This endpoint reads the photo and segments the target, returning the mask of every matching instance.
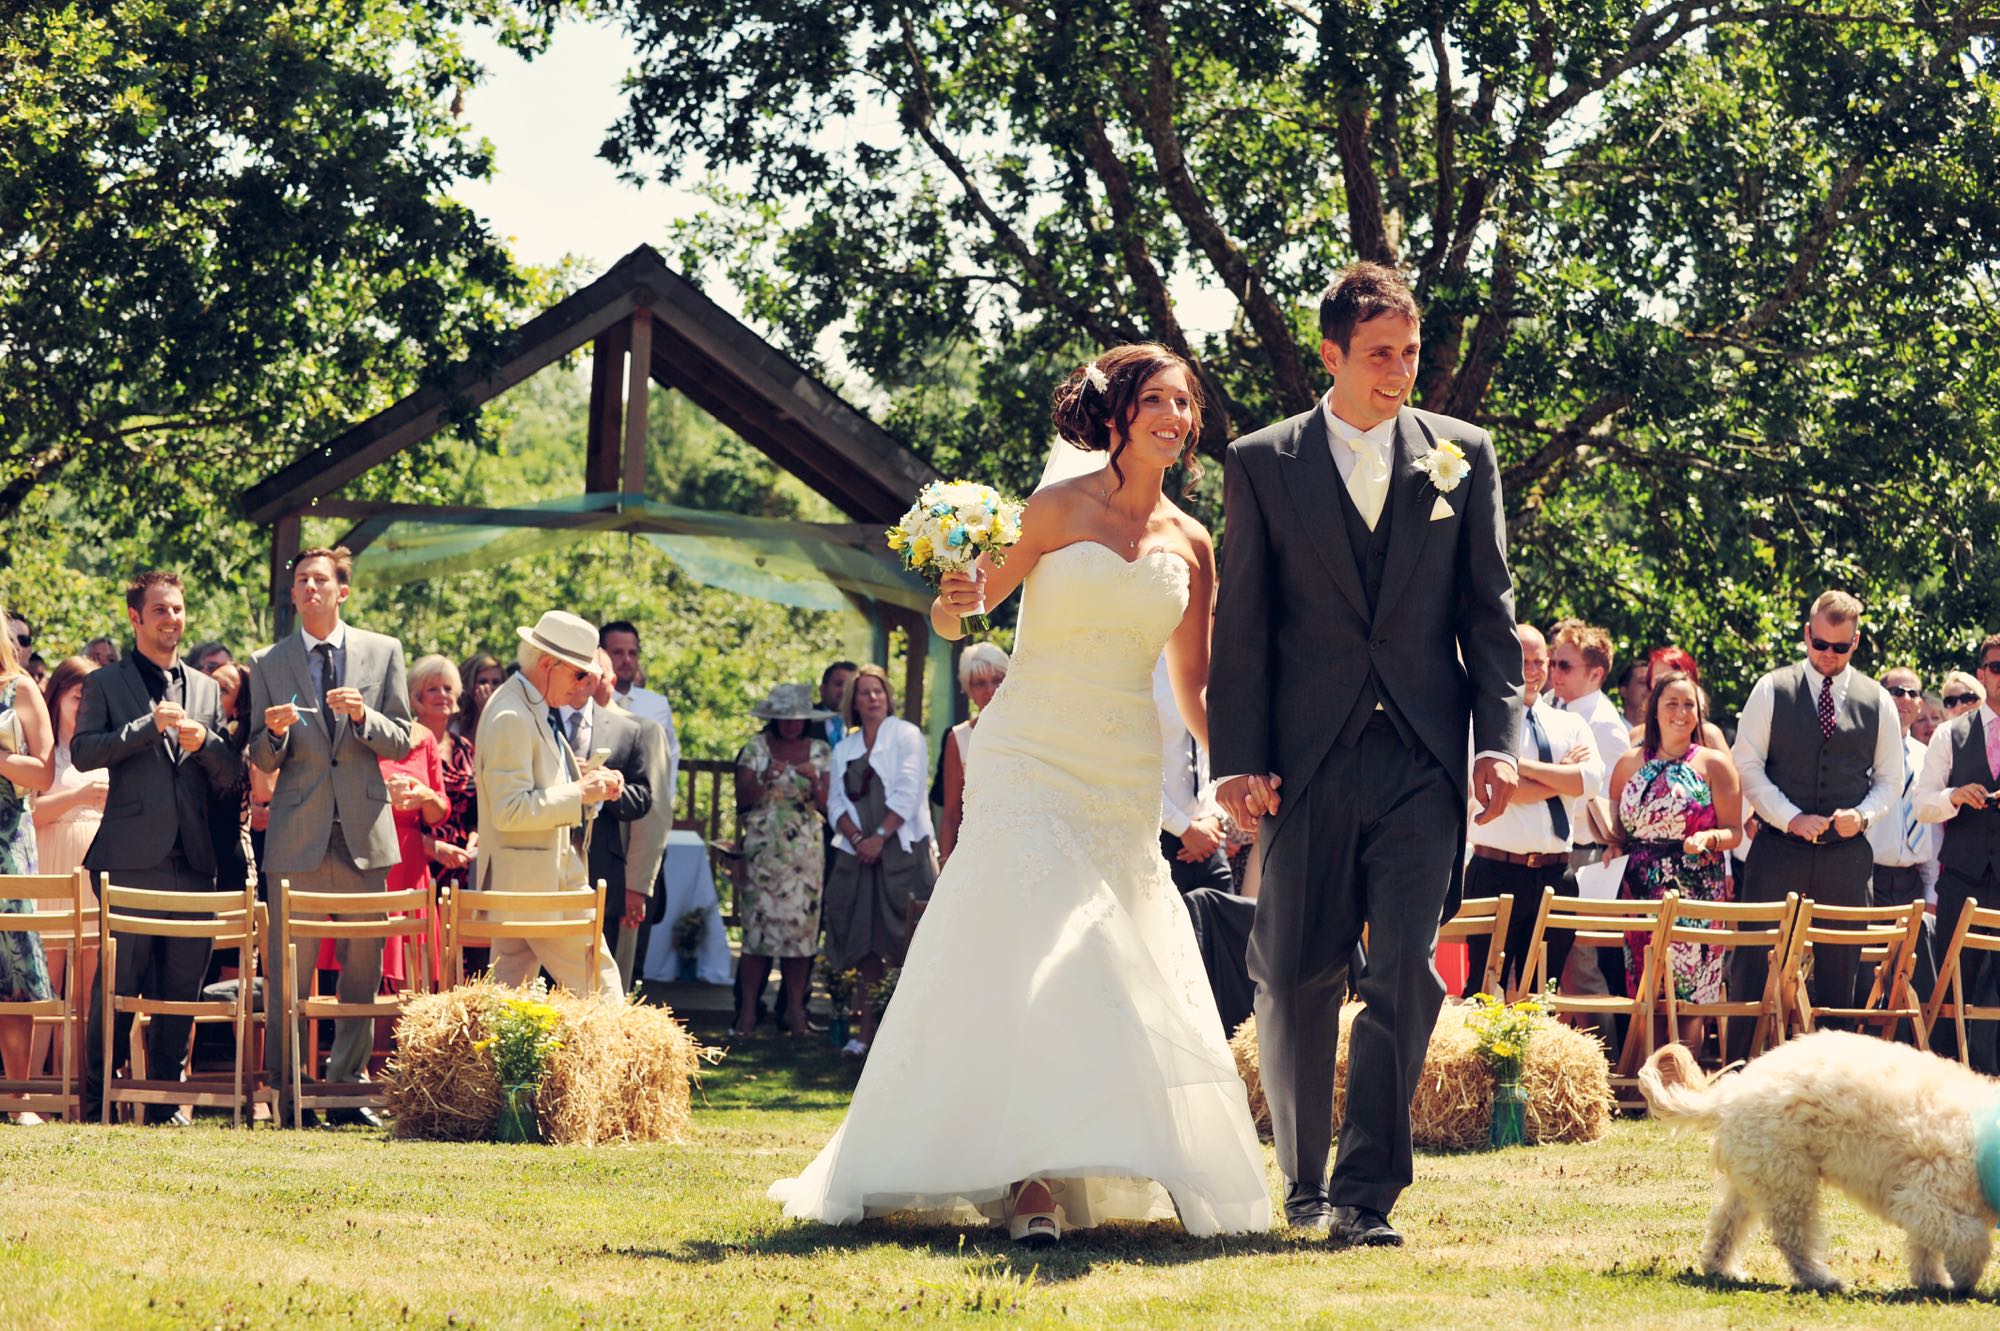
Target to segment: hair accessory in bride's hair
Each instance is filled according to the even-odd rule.
[[[1099,366],[1095,360],[1084,367],[1083,372],[1084,381],[1090,387],[1101,393],[1107,390],[1109,381],[1107,375]]]

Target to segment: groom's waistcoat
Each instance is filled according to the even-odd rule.
[[[1389,547],[1397,484],[1392,472],[1391,486],[1374,529],[1369,528],[1345,485],[1339,488],[1339,506],[1371,618],[1378,612]],[[1415,748],[1417,742],[1413,732],[1390,699],[1371,660],[1367,678],[1347,718],[1343,722],[1336,742],[1347,747],[1355,743],[1379,704],[1403,741]]]
[[[1803,662],[1779,672],[1773,681],[1773,706],[1766,772],[1778,789],[1804,812],[1829,817],[1837,810],[1857,806],[1869,793],[1884,696],[1876,684],[1857,673],[1851,675],[1846,700],[1830,738],[1822,734],[1816,708],[1820,676]]]

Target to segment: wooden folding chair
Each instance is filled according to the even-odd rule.
[[[1902,906],[1843,907],[1822,905],[1807,897],[1799,902],[1784,967],[1780,994],[1788,1019],[1801,1033],[1810,1033],[1828,1017],[1852,1022],[1858,1027],[1874,1026],[1880,1038],[1894,1040],[1900,1022],[1910,1020],[1920,1049],[1928,1044],[1928,1023],[1911,980],[1921,936],[1925,904],[1918,900]],[[1846,1001],[1813,1004],[1807,980],[1813,949],[1817,945],[1860,948],[1858,976],[1874,972],[1869,994],[1861,1006],[1853,1006],[1851,995],[1835,997]]]
[[[1968,898],[1961,909],[1952,935],[1939,962],[1937,981],[1925,1014],[1926,1025],[1934,1031],[1939,1021],[1949,1016],[1955,1026],[1959,1061],[1969,1066],[1966,1020],[2000,1020],[2000,1006],[1968,1003],[1963,990],[1963,962],[1967,951],[2000,954],[2000,909],[1981,908],[1975,898]],[[1988,963],[2000,967],[2000,957]]]
[[[1749,1056],[1754,1057],[1781,1042],[1786,1037],[1781,980],[1799,897],[1790,893],[1782,902],[1757,903],[1711,902],[1680,898],[1666,929],[1665,944],[1693,944],[1724,951],[1725,967],[1736,949],[1761,948],[1771,951],[1764,988],[1756,998],[1699,1002],[1678,998],[1670,962],[1656,968],[1670,1039],[1679,1039],[1679,1020],[1689,1016],[1755,1020]]]
[[[594,996],[596,980],[596,950],[603,933],[606,881],[598,878],[593,886],[533,893],[461,889],[452,892],[445,920],[448,930],[446,950],[453,985],[463,980],[463,951],[467,946],[487,945],[504,938],[550,941],[574,940],[582,952],[586,977],[584,998]]]
[[[1490,939],[1488,957],[1478,990],[1498,997],[1506,960],[1504,946],[1513,906],[1513,898],[1508,895],[1462,901],[1456,914],[1441,926],[1438,933],[1438,942],[1484,936]]]
[[[250,985],[239,985],[236,994],[228,999],[176,1001],[115,994],[116,957],[120,936],[206,938],[212,947],[239,947],[248,972],[258,949],[254,890],[246,883],[241,892],[149,890],[116,886],[105,873],[100,880],[100,992],[102,996],[104,1069],[103,1122],[109,1123],[117,1104],[230,1106],[233,1126],[241,1126],[245,1109],[254,1101],[245,1084],[251,1020]],[[226,1017],[234,1028],[233,1074],[226,1083],[191,1073],[187,1080],[172,1081],[138,1076],[122,1079],[113,1076],[116,1015],[133,1013],[136,1025],[147,1016]]]
[[[1555,895],[1553,888],[1545,888],[1528,944],[1528,955],[1535,960],[1533,993],[1541,997],[1551,1015],[1574,1013],[1596,1017],[1621,1015],[1629,1018],[1627,1037],[1613,1067],[1611,1080],[1614,1088],[1636,1093],[1638,1067],[1654,1050],[1653,1023],[1664,951],[1662,944],[1679,898],[1673,892],[1653,901],[1613,900]],[[1547,994],[1548,951],[1545,936],[1554,929],[1572,933],[1573,946],[1622,947],[1630,934],[1646,936],[1645,961],[1637,991],[1627,996]],[[1509,998],[1523,997],[1523,989],[1517,989]]]
[[[55,1025],[60,1043],[59,1073],[39,1076],[34,1068],[21,1080],[0,1080],[0,1111],[59,1114],[72,1123],[82,1117],[81,1069],[75,1066],[78,1043],[76,1034],[88,1015],[88,995],[76,984],[77,958],[85,941],[94,941],[94,912],[86,912],[83,903],[88,874],[82,868],[68,875],[0,875],[0,899],[63,900],[63,907],[0,915],[0,932],[37,934],[45,950],[57,944],[69,950],[61,991],[44,1000],[0,1000],[0,1017],[23,1017]]]
[[[295,985],[279,999],[291,1038],[288,1077],[291,1083],[294,1127],[301,1127],[305,1109],[382,1108],[388,1103],[383,1084],[366,1081],[337,1083],[318,1079],[318,1024],[322,1020],[397,1018],[409,997],[430,991],[428,941],[436,899],[430,887],[372,893],[298,892],[285,883],[287,908],[278,945],[284,948],[289,976],[309,976],[306,995],[298,996]],[[410,983],[403,991],[351,1003],[320,994],[316,955],[321,940],[381,940],[383,947],[404,947],[404,972]],[[308,1024],[303,1040],[297,1034],[301,1019]]]

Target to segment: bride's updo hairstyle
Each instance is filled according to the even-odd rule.
[[[1186,469],[1184,492],[1190,493],[1203,472],[1195,449],[1201,433],[1202,394],[1199,377],[1185,359],[1157,342],[1120,345],[1100,354],[1096,360],[1071,372],[1055,389],[1052,400],[1052,419],[1060,438],[1082,452],[1109,452],[1108,467],[1122,486],[1124,476],[1119,461],[1130,442],[1129,428],[1137,413],[1137,399],[1144,385],[1159,372],[1170,367],[1181,367],[1187,379],[1190,401],[1190,424],[1180,460]]]

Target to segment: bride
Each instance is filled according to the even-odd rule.
[[[936,632],[956,639],[961,617],[1025,587],[1010,675],[982,717],[968,771],[961,839],[929,902],[842,1127],[802,1175],[771,1186],[787,1215],[838,1224],[901,1211],[948,1223],[1007,1220],[1013,1239],[1038,1246],[1105,1219],[1179,1219],[1195,1236],[1268,1229],[1272,1220],[1263,1155],[1216,1015],[1190,922],[1158,847],[1162,752],[1150,681],[1163,644],[1179,708],[1194,736],[1207,741],[1206,687],[1215,562],[1208,533],[1162,494],[1164,472],[1191,451],[1199,432],[1199,394],[1187,364],[1163,346],[1120,346],[1072,374],[1055,393],[1054,422],[1063,441],[1106,462],[1036,491],[1005,564],[945,578],[930,615]]]

